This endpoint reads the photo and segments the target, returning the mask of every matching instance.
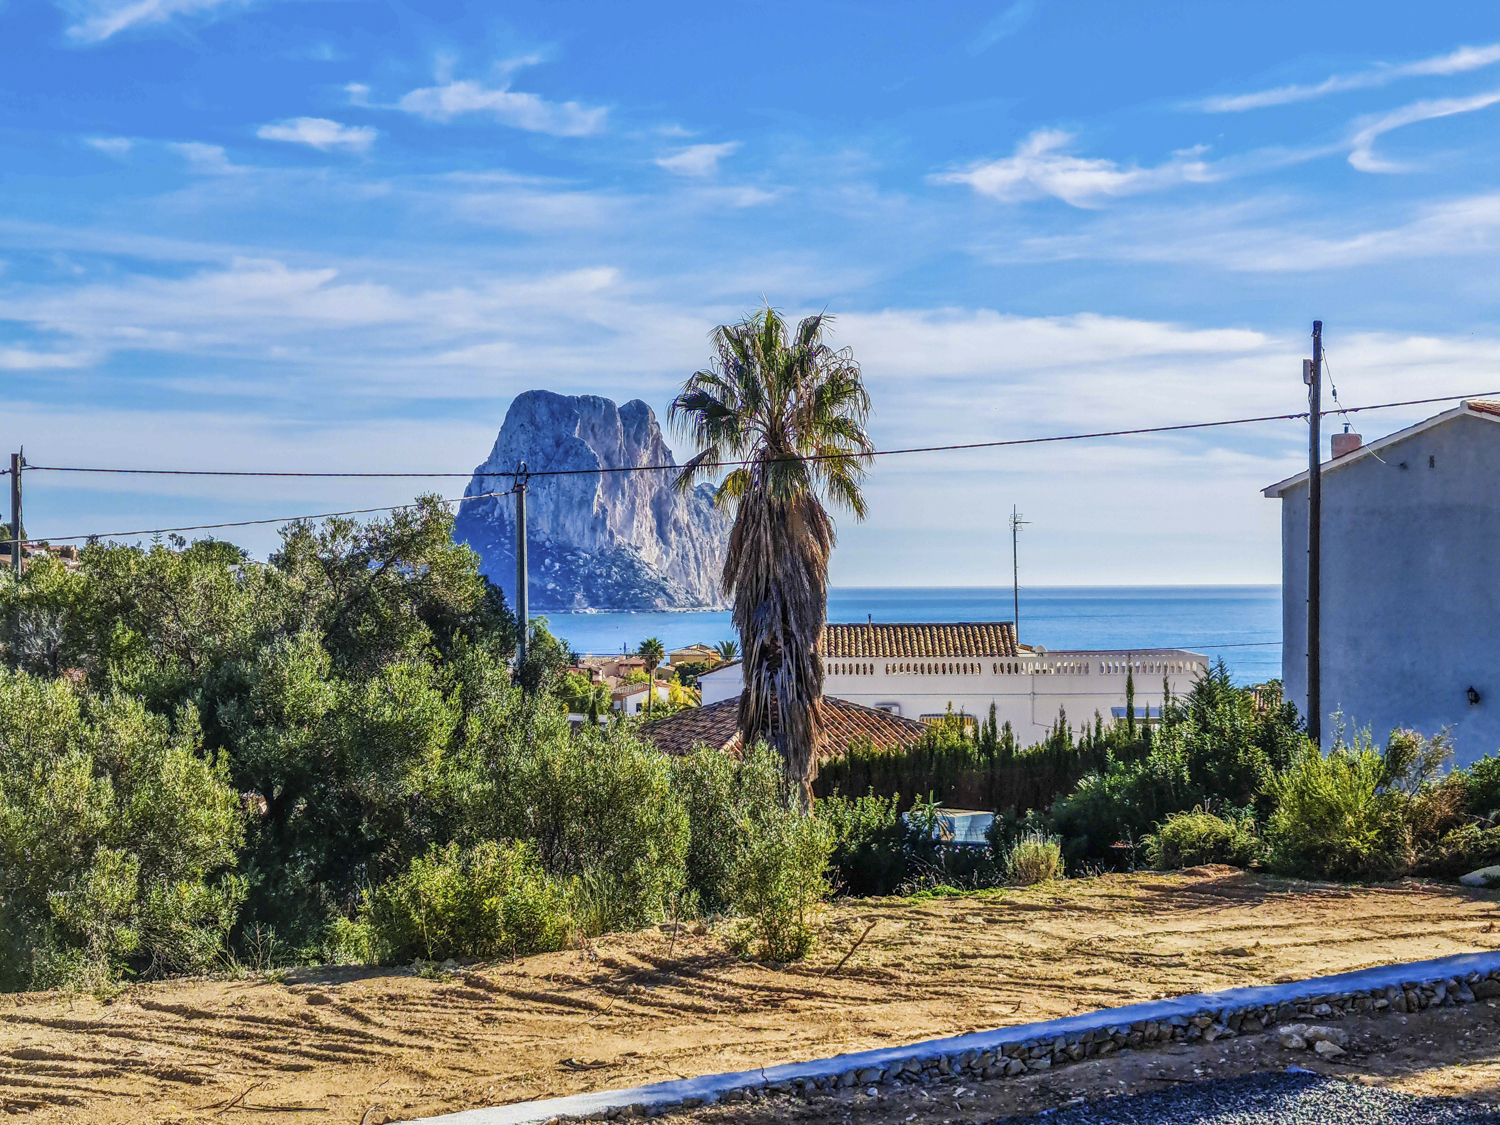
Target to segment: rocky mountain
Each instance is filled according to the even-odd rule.
[[[718,586],[732,520],[713,505],[711,484],[681,495],[671,488],[674,472],[632,473],[593,473],[531,478],[527,499],[529,594],[532,612],[723,608],[727,603]],[[530,472],[676,464],[651,407],[636,399],[621,405],[597,396],[566,396],[534,389],[514,399],[488,459],[477,468],[465,494],[456,519],[455,540],[466,542],[481,556],[481,569],[515,605],[514,498],[481,496],[511,488],[512,478],[494,474],[514,471],[523,460]]]

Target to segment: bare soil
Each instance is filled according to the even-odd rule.
[[[1160,997],[1284,980],[1500,947],[1500,896],[1493,892],[1411,883],[1359,888],[1281,881],[1220,867],[1173,874],[1110,875],[1038,889],[985,892],[957,898],[857,900],[830,908],[818,953],[788,968],[737,960],[711,930],[672,927],[608,937],[571,952],[465,967],[431,980],[403,970],[306,970],[234,980],[184,980],[133,986],[111,1002],[47,992],[0,997],[0,1107],[43,1122],[146,1123],[269,1120],[285,1125],[397,1121],[470,1108],[807,1059],[1049,1018]],[[1347,1073],[1417,1091],[1500,1096],[1500,1010],[1481,1005],[1409,1016],[1417,1037],[1393,1018],[1371,1021],[1340,1067],[1251,1038],[1090,1061],[1050,1074],[975,1088],[841,1096],[838,1105],[745,1104],[696,1111],[704,1120],[818,1119],[969,1120],[1147,1085],[1287,1065]],[[842,966],[832,971],[873,921],[876,926]]]

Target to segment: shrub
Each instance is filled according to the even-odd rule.
[[[747,919],[736,943],[743,952],[754,945],[760,958],[783,963],[803,958],[815,946],[813,915],[830,888],[826,878],[827,865],[835,843],[832,827],[817,817],[800,815],[787,799],[774,808],[761,807],[750,810],[741,825],[741,844],[728,875],[729,896],[733,909]]]
[[[151,975],[207,968],[221,950],[244,896],[244,882],[229,872],[243,838],[241,814],[222,759],[202,754],[196,710],[184,705],[173,723],[147,712],[139,700],[115,697],[83,703],[66,683],[0,671],[0,971],[0,985],[10,988],[56,985],[96,987],[127,970]]]
[[[1208,864],[1224,864],[1245,868],[1260,856],[1261,844],[1255,833],[1253,819],[1248,816],[1223,817],[1212,814],[1199,805],[1191,811],[1173,814],[1145,839],[1148,860],[1153,867],[1164,870]]]
[[[690,823],[682,798],[675,790],[671,760],[623,724],[581,729],[575,737],[549,700],[525,700],[512,688],[473,717],[465,751],[444,764],[443,800],[456,838],[470,843],[488,839],[530,840],[545,871],[563,881],[579,880],[586,893],[577,920],[581,931],[588,934],[638,927],[664,918],[685,886]]]
[[[1484,827],[1478,824],[1468,824],[1445,834],[1421,856],[1416,869],[1424,874],[1445,878],[1455,879],[1472,871],[1500,864],[1500,827]]]
[[[685,805],[690,833],[685,858],[687,899],[683,909],[708,914],[724,914],[731,909],[729,882],[741,851],[750,843],[747,835],[756,824],[776,817],[786,803],[781,757],[767,746],[760,742],[740,761],[706,747],[682,757],[671,759],[673,788]]]
[[[835,843],[831,858],[835,886],[841,892],[855,896],[884,895],[893,893],[907,878],[913,847],[913,830],[898,812],[899,796],[879,797],[872,791],[861,798],[843,798],[836,793],[817,802],[815,815],[831,827]]]
[[[1367,735],[1357,735],[1353,745],[1344,745],[1342,738],[1326,756],[1310,742],[1269,788],[1276,805],[1266,829],[1270,863],[1274,870],[1289,874],[1340,879],[1375,879],[1389,877],[1403,871],[1411,861],[1410,831],[1403,815],[1407,801],[1405,794],[1386,790],[1389,777],[1384,756],[1372,748]]]
[[[1059,838],[1037,832],[1028,832],[1014,843],[1005,857],[1004,870],[1007,880],[1012,884],[1026,886],[1055,880],[1063,875],[1062,853]]]
[[[329,942],[344,958],[379,963],[403,962],[413,957],[438,962],[450,958],[478,958],[506,954],[516,956],[562,949],[572,930],[564,888],[544,873],[533,849],[526,843],[503,844],[490,841],[465,850],[454,843],[413,860],[408,870],[364,894],[356,921],[336,923]]]

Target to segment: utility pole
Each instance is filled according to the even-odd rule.
[[[17,578],[22,575],[22,530],[23,526],[22,503],[22,472],[24,465],[24,452],[11,454],[10,467],[11,489],[11,557],[12,567]]]
[[[1013,543],[1013,627],[1017,640],[1019,644],[1019,596],[1018,573],[1018,534],[1020,527],[1030,522],[1022,519],[1013,504],[1013,510],[1010,521]]]
[[[1304,378],[1309,387],[1309,493],[1307,615],[1307,730],[1310,738],[1316,745],[1321,743],[1320,627],[1321,527],[1321,411],[1322,321],[1313,321],[1312,359],[1304,362]]]
[[[518,626],[518,636],[516,666],[518,672],[526,659],[529,637],[528,574],[526,520],[527,465],[523,460],[515,477],[516,525],[515,555],[516,559],[516,611]]]

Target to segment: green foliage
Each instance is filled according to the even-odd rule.
[[[1260,856],[1263,846],[1257,835],[1253,816],[1247,814],[1218,816],[1197,805],[1192,811],[1171,814],[1145,842],[1147,857],[1152,867],[1164,870],[1210,864],[1224,864],[1246,868]]]
[[[1420,858],[1416,868],[1420,873],[1442,878],[1455,879],[1472,871],[1500,864],[1500,827],[1485,827],[1476,823],[1469,823],[1445,833]]]
[[[672,760],[672,786],[685,804],[690,838],[686,854],[686,887],[690,904],[704,914],[725,914],[733,908],[730,886],[732,872],[751,841],[747,837],[757,824],[774,819],[786,803],[786,788],[779,757],[760,743],[740,762],[716,750],[702,747],[690,754]]]
[[[833,830],[835,846],[830,859],[835,884],[842,893],[857,896],[893,894],[907,879],[912,863],[914,846],[920,846],[911,827],[901,816],[898,796],[882,797],[872,792],[862,797],[845,799],[836,793],[817,802],[815,815],[826,822]]]
[[[712,646],[723,662],[728,662],[739,658],[739,644],[737,640],[726,639]]]
[[[336,925],[329,940],[337,959],[391,963],[417,958],[429,961],[523,955],[565,948],[571,932],[566,890],[544,872],[533,849],[526,843],[503,844],[487,841],[467,850],[454,843],[415,858],[407,870],[364,894],[356,920]]]
[[[677,682],[685,688],[698,688],[698,677],[712,670],[713,666],[705,662],[685,662],[675,666]]]
[[[184,705],[172,721],[150,714],[139,700],[116,696],[82,702],[67,684],[0,670],[0,971],[0,987],[13,988],[51,984],[98,985],[124,971],[157,974],[206,968],[220,948],[244,896],[243,882],[228,873],[243,838],[240,810],[222,757],[203,754],[196,711]]]
[[[1027,886],[1055,880],[1064,874],[1062,851],[1059,838],[1040,832],[1027,832],[1012,845],[1005,857],[1003,867],[1006,880],[1014,885]]]
[[[1412,858],[1411,831],[1406,819],[1409,797],[1391,784],[1400,778],[1391,774],[1385,756],[1375,750],[1367,735],[1360,732],[1349,746],[1341,738],[1326,756],[1309,743],[1269,789],[1276,806],[1265,830],[1271,867],[1281,873],[1341,879],[1386,879],[1406,869]]]
[[[757,803],[746,810],[740,830],[740,845],[728,875],[729,898],[734,911],[747,919],[739,945],[745,950],[753,949],[760,958],[784,964],[805,957],[815,945],[814,915],[830,889],[825,874],[835,841],[832,827],[816,816],[805,815],[789,801],[773,804]]]

